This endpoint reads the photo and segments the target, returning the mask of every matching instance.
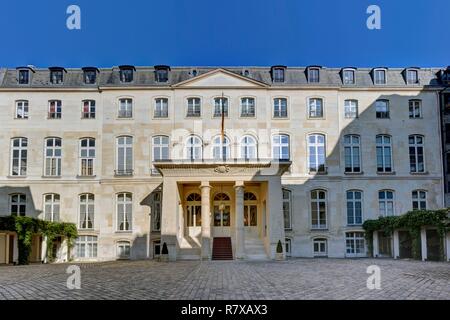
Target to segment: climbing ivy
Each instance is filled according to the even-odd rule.
[[[438,210],[418,210],[410,211],[405,214],[399,216],[381,217],[375,220],[367,220],[362,224],[365,231],[365,235],[371,256],[373,256],[373,231],[383,232],[387,236],[392,235],[393,231],[397,229],[406,229],[410,234],[412,238],[412,254],[415,259],[420,259],[421,254],[420,241],[420,232],[422,227],[426,226],[435,227],[437,228],[441,243],[444,241],[446,232],[450,229],[450,222],[449,217],[450,209],[442,209]],[[444,257],[443,245],[441,245],[441,250],[440,254],[442,258]]]
[[[47,248],[49,248],[56,237],[61,236],[66,238],[69,250],[73,247],[74,241],[78,235],[76,225],[72,223],[67,223],[51,222],[29,217],[5,216],[0,218],[0,230],[16,232],[18,238],[19,264],[29,264],[29,254],[30,256],[33,234],[39,233],[47,237]],[[52,261],[52,250],[47,250],[49,260]]]

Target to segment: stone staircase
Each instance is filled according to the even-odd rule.
[[[249,260],[269,260],[265,250],[264,244],[262,240],[259,236],[254,234],[250,232],[246,232],[245,235],[245,251],[246,259]]]
[[[212,260],[233,260],[232,246],[230,237],[214,237],[213,241]]]

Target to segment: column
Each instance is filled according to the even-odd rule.
[[[41,260],[43,263],[47,263],[48,262],[47,259],[47,236],[43,236],[42,239],[41,256]]]
[[[399,249],[399,235],[397,230],[396,229],[393,233],[393,251],[394,259],[395,259],[399,258],[400,254]]]
[[[178,185],[176,179],[165,177],[163,183],[162,205],[161,226],[161,250],[165,242],[168,250],[168,257],[169,261],[174,261],[177,259],[178,243],[177,230],[178,232],[178,204],[180,200],[179,198]]]
[[[378,231],[374,231],[373,234],[373,257],[378,257],[379,254]]]
[[[236,259],[241,259],[245,258],[245,246],[244,223],[244,183],[241,181],[237,181],[234,187],[235,189],[235,222],[236,234],[236,248],[235,253]]]
[[[6,264],[13,263],[13,261],[9,261],[10,253],[9,254],[10,242],[10,237],[9,233],[5,233],[5,260]]]
[[[427,245],[426,230],[423,226],[421,229],[421,235],[420,233],[421,239],[421,253],[422,261],[426,261],[427,259]]]
[[[201,237],[202,235],[201,246],[202,246],[201,251],[202,259],[207,260],[211,260],[211,220],[210,197],[210,193],[211,187],[208,181],[203,181],[200,186],[201,192],[201,225],[202,223],[201,230]]]

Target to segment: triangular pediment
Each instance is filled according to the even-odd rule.
[[[173,86],[175,87],[188,88],[210,88],[208,87],[217,88],[221,88],[225,87],[234,88],[264,88],[268,86],[261,82],[240,75],[224,69],[220,69],[216,69],[188,80],[179,83]]]

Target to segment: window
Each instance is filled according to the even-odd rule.
[[[120,259],[129,259],[130,257],[131,251],[131,247],[130,242],[126,241],[121,241],[117,242],[117,258]]]
[[[424,137],[420,135],[409,135],[409,147],[410,169],[410,173],[425,173],[424,156],[424,142],[423,144]]]
[[[62,115],[62,101],[60,100],[50,100],[49,103],[48,119],[61,119]]]
[[[153,162],[163,161],[169,159],[169,137],[165,136],[156,136],[152,138],[153,153],[152,151],[153,158]],[[159,172],[154,168],[153,167],[152,172],[153,174],[157,174]]]
[[[27,152],[28,142],[27,138],[13,138],[11,141],[11,176],[25,176],[27,173]]]
[[[218,160],[222,160],[229,159],[230,157],[230,143],[229,139],[225,135],[222,139],[222,136],[217,136],[217,137],[213,139],[213,159]]]
[[[97,70],[93,68],[83,68],[83,76],[85,84],[95,84],[96,82],[97,74]]]
[[[95,144],[96,142],[94,138],[84,138],[80,140],[80,176],[94,176],[94,162],[96,155],[96,148]]]
[[[360,173],[361,169],[360,138],[358,135],[344,135],[344,146],[345,168],[345,173]]]
[[[352,257],[365,256],[365,242],[364,233],[362,232],[349,232],[347,233],[346,234],[346,253],[348,257]]]
[[[290,257],[292,253],[292,247],[291,243],[292,243],[290,238],[285,238],[285,252],[287,257]]]
[[[152,216],[152,231],[156,231],[156,232],[160,231],[161,225],[161,221],[162,201],[162,193],[160,192],[155,192],[153,195],[152,212],[151,210]]]
[[[286,189],[282,189],[283,209],[284,226],[285,230],[291,230],[292,228],[292,195],[291,191]]]
[[[96,258],[97,256],[97,249],[98,243],[97,236],[79,236],[76,241],[76,247],[77,257],[80,258]]]
[[[373,72],[374,78],[374,82],[377,86],[378,85],[386,84],[386,70],[382,69],[375,69]]]
[[[59,138],[46,138],[45,141],[45,176],[61,176],[61,169],[62,147],[62,140]]]
[[[345,118],[357,118],[358,116],[358,101],[356,100],[345,100],[344,103],[344,114]]]
[[[168,99],[166,98],[156,98],[155,101],[154,118],[167,118],[168,116]]]
[[[308,112],[309,118],[322,118],[323,116],[323,100],[319,98],[310,98],[309,101],[309,105]]]
[[[377,172],[384,173],[389,173],[393,171],[392,164],[392,154],[391,137],[387,135],[376,135],[376,143],[377,165]]]
[[[94,217],[95,211],[94,200],[94,196],[95,195],[87,193],[89,194],[81,194],[79,197],[80,219],[80,223],[79,225],[80,229],[93,229],[94,227]]]
[[[273,159],[280,160],[289,160],[290,158],[290,145],[289,136],[287,135],[281,134],[283,135],[274,135],[272,138],[272,155]]]
[[[51,69],[50,70],[50,82],[53,84],[62,84],[63,82],[63,73],[64,69],[62,68],[53,68]]]
[[[55,222],[59,222],[60,218],[60,195],[58,194],[46,194],[44,197],[44,219],[47,221]]]
[[[28,70],[20,69],[22,70],[18,70],[18,84],[24,85],[25,84],[29,84],[30,82],[30,71]]]
[[[389,108],[389,101],[387,100],[377,100],[375,103],[376,114],[376,118],[381,119],[389,118],[390,117]]]
[[[119,112],[118,117],[121,118],[132,118],[133,114],[133,103],[132,99],[126,98],[119,100]]]
[[[201,198],[200,194],[196,193],[191,193],[187,198],[187,226],[190,227],[201,227]]]
[[[311,83],[319,83],[320,81],[319,74],[320,76],[320,69],[318,68],[308,68],[308,82]]]
[[[416,190],[412,191],[412,206],[413,210],[427,210],[427,208],[426,191],[420,190]]]
[[[29,113],[29,102],[26,100],[19,100],[21,101],[16,101],[16,106],[15,119],[28,119]]]
[[[167,82],[168,80],[169,72],[170,68],[167,66],[156,66],[155,69],[155,78],[157,82]]]
[[[255,99],[253,98],[241,98],[241,117],[255,117]]]
[[[309,172],[322,172],[322,173],[326,172],[325,161],[325,136],[320,134],[313,134],[308,136],[308,150],[309,168]]]
[[[201,102],[200,98],[188,98],[187,101],[187,117],[200,117],[201,115]]]
[[[419,82],[418,75],[418,71],[416,70],[410,69],[406,71],[407,84],[418,84]]]
[[[117,166],[116,175],[133,175],[133,138],[129,136],[121,136],[117,138]]]
[[[247,227],[253,227],[258,225],[257,220],[258,213],[257,206],[257,198],[254,193],[250,192],[245,192],[244,195],[244,226]]]
[[[117,196],[117,231],[132,231],[132,193],[119,193]]]
[[[355,71],[350,69],[344,69],[342,74],[343,78],[343,81],[344,85],[348,85],[355,84]]]
[[[120,81],[123,83],[129,83],[133,81],[133,71],[135,70],[134,67],[130,66],[121,66],[120,69]]]
[[[410,100],[409,103],[409,118],[412,119],[416,118],[420,118],[422,117],[421,106],[421,100]]]
[[[10,214],[13,216],[25,216],[26,214],[26,209],[27,199],[25,194],[13,194],[11,195],[10,196]]]
[[[311,209],[312,225],[312,229],[327,229],[327,223],[326,200],[326,190],[312,190],[311,193]]]
[[[347,205],[347,225],[361,225],[362,223],[362,192],[357,190],[349,190],[351,191],[347,191],[346,195]]]
[[[382,190],[378,192],[379,204],[379,212],[380,216],[385,216],[383,217],[389,216],[393,216],[394,214],[394,192],[390,190]]]
[[[228,99],[226,98],[220,97],[222,98],[215,98],[214,101],[214,117],[221,117],[223,112],[224,117],[228,117]]]
[[[287,118],[288,116],[287,103],[287,99],[285,98],[275,98],[274,100],[274,104],[273,117],[276,118]]]
[[[242,138],[241,143],[241,158],[247,160],[252,160],[257,159],[257,144],[255,138],[252,137],[247,135]]]
[[[203,145],[202,141],[199,137],[195,136],[191,136],[187,138],[186,149],[186,153],[187,159],[192,160],[201,160],[203,156]]]
[[[96,115],[96,104],[94,100],[84,100],[83,103],[82,115],[82,119],[94,119]]]
[[[272,78],[273,82],[280,82],[280,83],[285,81],[285,68],[283,67],[272,67]]]
[[[327,256],[327,239],[322,238],[318,238],[313,240],[313,254],[315,257],[326,256]]]

